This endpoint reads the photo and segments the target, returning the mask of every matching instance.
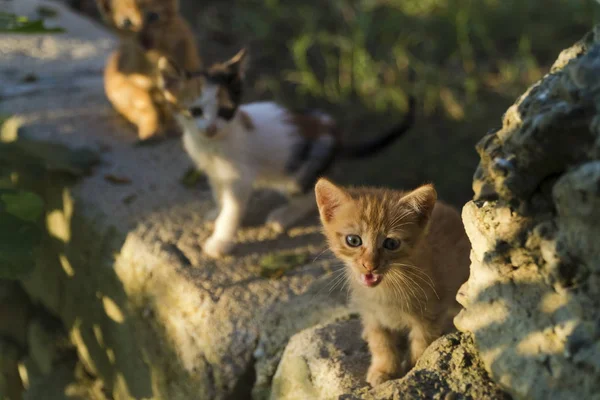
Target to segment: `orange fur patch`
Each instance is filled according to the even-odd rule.
[[[119,48],[112,55],[105,69],[105,91],[114,108],[138,128],[138,137],[146,138],[169,130],[173,120],[172,110],[164,103],[171,102],[184,94],[172,92],[173,96],[167,100],[159,87],[159,81],[156,73],[159,57],[168,57],[185,70],[196,71],[202,67],[194,37],[190,27],[177,11],[178,2],[174,0],[146,0],[142,1],[128,0],[113,1],[97,0],[105,21],[116,29],[121,41]],[[153,22],[146,22],[148,13],[159,14],[159,19]],[[130,21],[130,27],[124,30],[119,24],[126,20]],[[143,47],[145,42],[151,47]]]

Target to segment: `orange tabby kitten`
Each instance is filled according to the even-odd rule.
[[[202,66],[191,29],[179,13],[179,5],[177,0],[96,0],[105,21],[117,30],[120,38],[120,47],[109,57],[105,70],[105,89],[107,96],[117,111],[138,128],[139,139],[146,139],[156,135],[179,131],[172,115],[164,100],[162,92],[157,86],[158,76],[157,66],[159,58],[166,55],[189,70],[197,70]]]
[[[461,308],[455,299],[459,286],[468,279],[470,245],[457,210],[437,201],[437,195],[433,185],[424,185],[411,192],[403,192],[385,189],[367,188],[343,189],[324,179],[320,179],[315,188],[317,202],[323,227],[331,249],[347,266],[345,271],[350,285],[352,305],[359,311],[364,325],[363,337],[368,343],[372,358],[366,379],[373,386],[394,378],[400,378],[414,364],[431,342],[454,328],[452,320]],[[399,343],[408,331],[409,356],[401,355]]]

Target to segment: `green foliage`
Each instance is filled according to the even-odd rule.
[[[65,31],[61,28],[47,28],[44,23],[44,19],[31,20],[26,17],[8,13],[0,12],[0,33],[13,33],[28,34],[51,33],[60,33]],[[48,10],[46,10],[43,15],[48,17]]]
[[[43,200],[33,193],[19,190],[0,189],[0,279],[7,278],[14,279],[22,276],[30,271],[34,266],[35,249],[40,243],[43,231],[39,220],[43,210]]]
[[[98,155],[92,151],[85,149],[72,150],[60,144],[33,140],[19,137],[9,143],[0,141],[0,278],[16,279],[28,273],[34,267],[36,249],[40,242],[44,232],[43,222],[44,202],[35,192],[29,189],[50,176],[58,174],[70,177],[79,177],[89,173],[92,166],[99,161]],[[0,126],[4,122],[0,117]]]
[[[203,172],[191,166],[183,175],[180,180],[181,184],[189,188],[196,186],[201,181],[207,179]]]
[[[276,254],[270,254],[263,257],[260,261],[260,274],[262,277],[274,279],[280,278],[284,273],[298,266],[305,265],[308,260],[308,254],[288,253],[278,253]]]
[[[340,109],[347,110],[350,102],[357,101],[373,113],[404,110],[407,84],[406,68],[409,64],[417,71],[417,96],[424,100],[425,111],[445,110],[456,119],[465,116],[464,108],[477,106],[483,91],[491,90],[513,98],[523,90],[523,86],[538,78],[560,50],[569,46],[591,27],[600,9],[593,1],[549,0],[312,0],[292,2],[277,0],[249,0],[236,5],[231,26],[243,37],[256,37],[265,58],[277,54],[277,59],[270,60],[277,70],[272,75],[282,76],[296,88],[298,96],[312,98],[304,102],[314,104],[317,98],[331,104],[340,104]],[[262,84],[277,94],[286,86],[276,80],[268,80]],[[281,54],[291,54],[287,61]]]

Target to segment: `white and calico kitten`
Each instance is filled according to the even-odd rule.
[[[296,114],[273,102],[258,102],[241,105],[243,79],[246,65],[246,52],[243,50],[227,62],[214,65],[207,70],[195,73],[183,71],[171,61],[164,58],[159,61],[160,80],[166,97],[178,111],[176,117],[184,132],[183,139],[184,147],[199,169],[207,174],[217,208],[206,217],[215,220],[214,232],[202,247],[207,256],[217,258],[228,253],[234,246],[235,236],[245,212],[248,201],[254,187],[258,185],[279,189],[289,197],[289,203],[271,212],[266,223],[279,232],[284,231],[316,209],[313,187],[315,182],[330,166],[336,157],[362,157],[372,154],[385,147],[409,128],[414,118],[414,98],[410,102],[410,113],[404,122],[385,135],[372,141],[354,146],[343,145],[339,139],[339,132],[333,119],[327,115],[316,113]]]

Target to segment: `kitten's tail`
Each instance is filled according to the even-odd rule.
[[[392,128],[386,133],[372,140],[360,143],[352,144],[340,143],[337,152],[337,156],[341,158],[363,158],[368,157],[377,153],[390,145],[408,131],[414,124],[416,117],[416,98],[411,93],[408,100],[408,110],[402,122]],[[408,81],[412,84],[416,78],[416,73],[411,67],[409,71]]]
[[[377,153],[390,145],[409,130],[413,125],[415,121],[416,107],[416,101],[415,97],[411,95],[408,100],[408,110],[402,122],[391,129],[386,133],[372,140],[360,143],[352,144],[340,143],[338,149],[338,157],[347,159],[352,158],[363,158],[371,156]]]

